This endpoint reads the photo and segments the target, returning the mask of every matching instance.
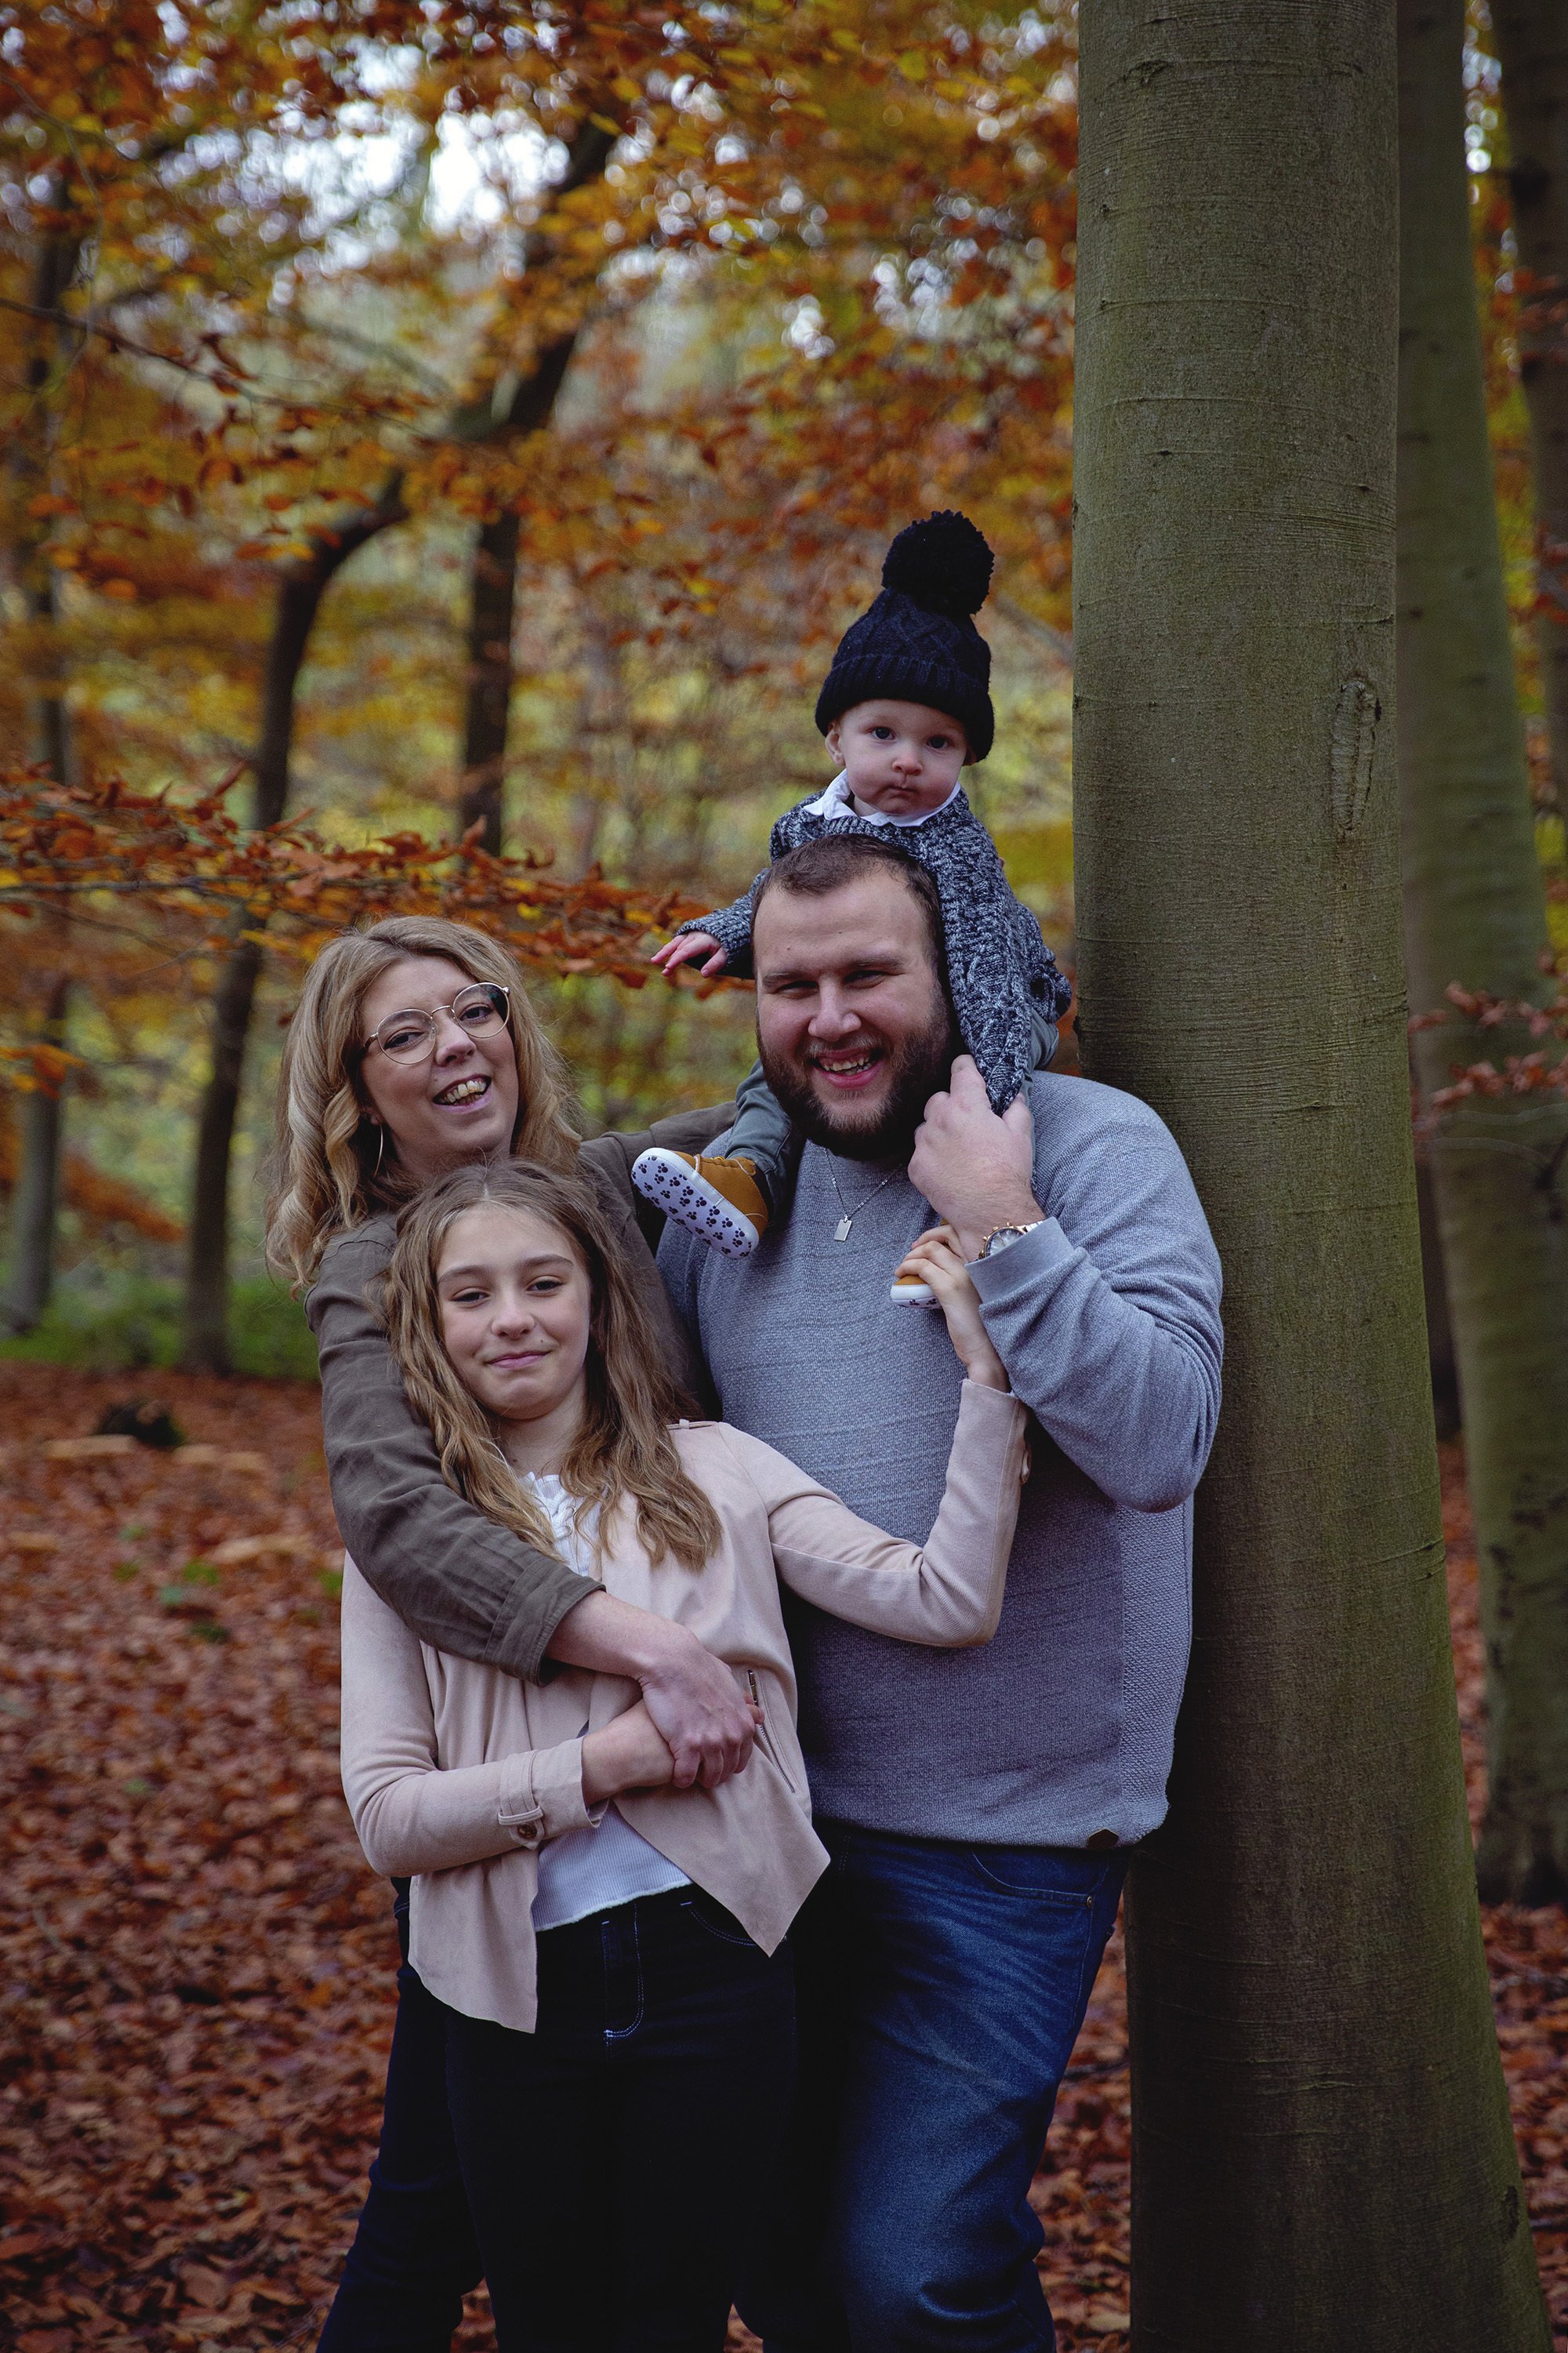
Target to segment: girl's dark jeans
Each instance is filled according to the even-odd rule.
[[[540,2021],[533,2036],[465,2018],[434,2000],[407,1964],[406,1888],[396,1905],[404,1953],[382,2137],[367,2199],[319,2353],[447,2353],[465,2291],[488,2274],[502,2353],[701,2353],[721,2348],[743,2238],[769,2194],[768,2161],[781,2136],[794,2073],[794,2007],[788,1947],[766,1959],[723,1907],[693,1888],[648,1898],[540,1936]],[[463,2191],[466,2173],[479,2239]]]
[[[500,2353],[721,2353],[746,2236],[772,2187],[767,2175],[784,2125],[795,2072],[793,1979],[787,1946],[766,1957],[721,1905],[690,1886],[639,1900],[540,1936],[538,2027],[531,2035],[446,2011],[450,2116],[494,2309]]]
[[[398,2007],[388,2067],[383,2127],[364,2205],[318,2353],[448,2353],[465,2293],[479,2284],[482,2272],[448,2116],[446,2078],[447,2011],[429,1994],[408,1962],[408,1882],[396,1880],[395,1909],[403,1959],[398,1974]]]

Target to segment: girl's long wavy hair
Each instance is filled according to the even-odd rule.
[[[267,1257],[271,1267],[297,1291],[312,1282],[323,1252],[334,1235],[407,1199],[417,1188],[385,1129],[370,1122],[361,1080],[363,1001],[372,986],[398,962],[437,956],[455,964],[474,982],[500,984],[510,991],[510,1035],[519,1081],[519,1113],[510,1150],[554,1168],[573,1166],[579,1141],[569,1121],[564,1071],[528,1002],[521,970],[502,945],[479,930],[440,918],[393,918],[337,936],[320,952],[309,974],[285,1044],[278,1097],[272,1188],[267,1220]]]
[[[560,1231],[589,1276],[591,1303],[584,1417],[559,1473],[584,1526],[595,1506],[605,1536],[621,1506],[634,1510],[638,1538],[653,1562],[668,1557],[699,1569],[719,1546],[721,1529],[712,1504],[683,1470],[669,1432],[682,1402],[658,1356],[654,1327],[625,1273],[616,1246],[586,1185],[578,1176],[523,1160],[463,1166],[437,1181],[402,1209],[389,1267],[374,1293],[410,1404],[433,1431],[447,1482],[477,1508],[540,1549],[554,1555],[558,1547],[547,1516],[513,1473],[498,1441],[495,1423],[461,1381],[444,1347],[437,1280],[444,1242],[456,1219],[486,1204],[538,1217]]]

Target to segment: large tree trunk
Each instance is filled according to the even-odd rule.
[[[199,1109],[189,1240],[182,1362],[187,1369],[223,1373],[231,1368],[228,1333],[229,1176],[233,1138],[243,1082],[244,1058],[262,955],[238,925],[213,999],[210,1070]],[[400,477],[394,477],[374,507],[313,533],[310,555],[286,567],[280,577],[264,685],[262,722],[255,761],[252,823],[258,828],[279,822],[287,809],[297,686],[320,605],[330,583],[353,554],[388,526],[404,519]]]
[[[1447,1617],[1409,1125],[1393,749],[1395,100],[1394,10],[1361,0],[1237,0],[1152,12],[1085,0],[1081,20],[1076,586],[1076,858],[1085,1070],[1153,1103],[1184,1145],[1226,1269],[1227,1397],[1195,1519],[1194,1643],[1165,1826],[1133,1862],[1128,1914],[1133,2092],[1133,2345],[1142,2353],[1544,2353],[1549,2343],[1492,2024],[1468,1831]]]
[[[496,855],[502,848],[507,745],[513,670],[512,634],[521,518],[510,507],[482,523],[476,535],[470,577],[463,761],[458,794],[459,829],[464,833],[478,826],[480,847]],[[453,427],[465,440],[515,441],[547,426],[575,347],[578,333],[573,329],[542,346],[526,375],[517,380],[502,377],[481,402],[459,411]],[[603,174],[619,135],[594,121],[583,124],[571,146],[567,171],[553,194],[559,198]],[[535,232],[525,242],[525,268],[542,259],[547,241]]]
[[[1509,174],[1521,270],[1529,280],[1521,319],[1520,359],[1531,440],[1537,545],[1538,630],[1543,697],[1553,775],[1561,804],[1568,814],[1568,18],[1562,0],[1491,0],[1490,14],[1500,64],[1510,155]]]
[[[1399,512],[1399,754],[1405,817],[1405,914],[1412,1003],[1421,1012],[1443,1008],[1449,983],[1514,1001],[1550,994],[1539,965],[1548,931],[1515,687],[1495,511],[1470,251],[1461,73],[1464,0],[1399,0],[1403,227]],[[1538,1903],[1568,1894],[1568,1231],[1563,1219],[1568,1104],[1560,1095],[1478,1097],[1442,1115],[1428,1145],[1456,1348],[1478,1541],[1486,1650],[1490,1797],[1479,1854],[1482,1894]],[[1447,1083],[1454,1067],[1532,1050],[1524,1022],[1486,1031],[1458,1018],[1415,1036],[1417,1075],[1427,1092]]]

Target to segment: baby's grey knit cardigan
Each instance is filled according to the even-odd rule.
[[[924,866],[936,882],[943,923],[948,985],[961,1034],[985,1082],[993,1107],[1000,1113],[1023,1089],[1037,1063],[1036,1018],[1058,1022],[1070,1003],[1072,990],[1042,937],[1037,919],[1013,894],[991,838],[960,789],[950,803],[918,826],[875,826],[845,807],[841,815],[824,816],[814,802],[796,805],[776,820],[769,841],[773,862],[804,843],[831,834],[861,835],[892,842]],[[684,932],[707,931],[726,950],[729,974],[750,976],[752,911],[760,874],[748,892],[730,906],[680,927]]]

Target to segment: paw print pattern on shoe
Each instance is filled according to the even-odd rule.
[[[767,1221],[766,1205],[745,1163],[717,1158],[696,1157],[660,1147],[642,1153],[633,1166],[632,1176],[636,1188],[681,1228],[725,1255],[739,1259],[754,1251]]]

